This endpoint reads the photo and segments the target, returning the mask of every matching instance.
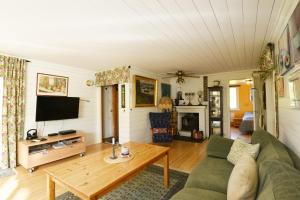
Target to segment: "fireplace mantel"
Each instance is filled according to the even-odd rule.
[[[199,130],[203,132],[206,137],[208,136],[206,128],[206,107],[208,106],[175,106],[178,113],[178,132],[182,135],[186,135],[186,132],[182,132],[181,129],[182,126],[181,121],[181,117],[186,113],[198,113],[199,115]]]

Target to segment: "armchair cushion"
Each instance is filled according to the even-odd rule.
[[[171,134],[165,134],[162,133],[158,134],[153,134],[153,142],[170,142],[174,139],[173,138]]]

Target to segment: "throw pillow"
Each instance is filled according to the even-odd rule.
[[[166,128],[153,128],[153,134],[164,134],[168,133],[168,129]]]
[[[227,193],[227,199],[230,200],[254,200],[256,195],[256,191],[258,183],[258,172],[256,163],[254,159],[249,154],[245,153],[238,161],[234,167],[231,173],[228,184]]]
[[[259,151],[259,144],[249,144],[239,139],[236,139],[231,147],[230,151],[227,157],[227,160],[233,164],[237,164],[236,163],[241,156],[245,153],[247,153],[255,159],[257,158]]]

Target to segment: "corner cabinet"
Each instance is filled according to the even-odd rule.
[[[210,87],[208,88],[209,110],[209,136],[214,135],[218,135],[223,136],[223,87],[219,86],[213,86],[215,87]]]

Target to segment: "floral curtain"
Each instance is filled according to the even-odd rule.
[[[116,68],[114,69],[101,72],[97,73],[96,76],[96,86],[100,87],[101,86],[105,86],[117,84],[121,83],[125,83],[129,82],[130,76],[130,67],[119,67],[121,68]]]
[[[14,58],[0,55],[0,74],[3,78],[3,89],[2,122],[2,159],[1,168],[11,168],[16,167],[17,159],[17,141],[23,138],[24,126],[25,84],[25,69],[26,61],[22,59]]]
[[[253,73],[254,82],[255,94],[255,126],[256,130],[259,127],[264,128],[265,124],[265,111],[263,107],[264,101],[264,97],[263,99],[264,93],[263,94],[264,88],[264,86],[265,80],[269,78],[273,78],[275,68],[276,68],[275,58],[274,53],[274,44],[272,43],[268,43],[261,56],[259,62],[259,67],[260,71],[257,71]],[[278,113],[276,113],[276,130],[278,136]],[[275,99],[276,99],[278,95],[276,93],[277,91],[275,90]],[[275,110],[277,106],[277,101],[275,101]]]
[[[275,68],[274,50],[274,44],[272,43],[268,43],[261,56],[259,62],[259,66],[261,73],[261,77],[264,81],[268,76],[270,76]]]

